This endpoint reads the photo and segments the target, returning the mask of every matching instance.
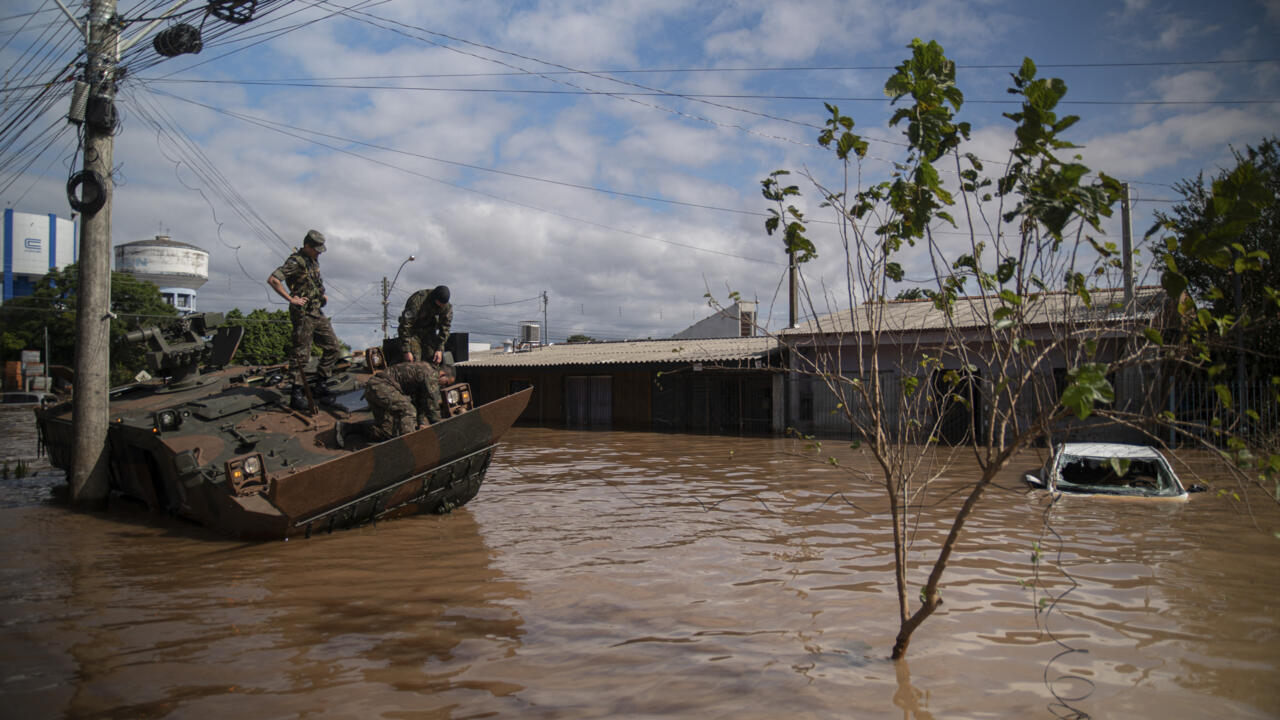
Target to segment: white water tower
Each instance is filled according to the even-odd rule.
[[[158,287],[165,301],[184,314],[196,312],[196,292],[208,279],[209,254],[197,246],[172,240],[170,236],[158,235],[153,239],[138,241],[117,245],[114,249],[116,270],[129,273]]]

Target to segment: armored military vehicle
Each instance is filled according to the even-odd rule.
[[[164,326],[135,331],[127,339],[148,345],[147,359],[153,378],[110,391],[108,439],[111,490],[162,510],[234,537],[259,540],[302,536],[417,513],[443,513],[462,505],[476,496],[499,441],[528,404],[530,388],[474,408],[468,384],[458,382],[443,388],[443,421],[384,442],[339,435],[339,423],[354,423],[369,416],[362,398],[364,383],[385,364],[380,348],[370,348],[363,363],[342,363],[332,378],[309,386],[283,366],[253,367],[231,364],[244,328],[224,325],[220,313],[190,315]],[[68,471],[72,455],[72,404],[64,403],[36,411],[41,438],[53,466]]]

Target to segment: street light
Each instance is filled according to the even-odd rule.
[[[407,263],[415,260],[415,256],[411,255],[401,263],[397,271],[390,284],[388,284],[386,276],[382,277],[382,329],[384,340],[387,338],[388,326],[388,298],[400,273]]]

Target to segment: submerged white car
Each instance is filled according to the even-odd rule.
[[[1165,457],[1153,447],[1140,445],[1109,443],[1066,443],[1061,446],[1038,475],[1026,475],[1025,480],[1030,486],[1063,493],[1186,499],[1188,493],[1204,490],[1199,486],[1184,487]]]

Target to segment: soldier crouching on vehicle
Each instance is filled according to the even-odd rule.
[[[370,433],[375,440],[382,441],[419,429],[429,423],[436,423],[442,419],[439,404],[438,368],[430,363],[415,361],[395,365],[371,378],[367,383],[365,395],[369,408],[373,415],[373,423]]]
[[[321,307],[328,301],[319,269],[318,256],[325,251],[325,236],[316,230],[310,230],[305,236],[302,248],[295,252],[268,277],[268,285],[288,302],[292,330],[291,365],[300,377],[305,370],[313,342],[323,351],[316,371],[322,381],[332,375],[334,366],[341,355],[341,345],[328,318],[324,316]]]

